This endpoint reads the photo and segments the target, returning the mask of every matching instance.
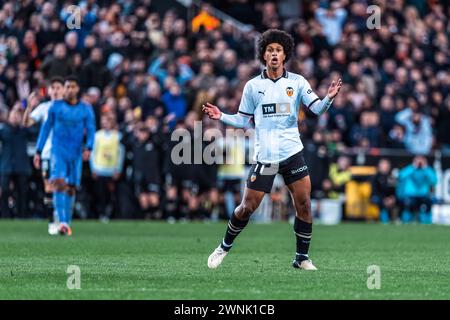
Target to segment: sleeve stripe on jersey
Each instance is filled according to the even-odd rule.
[[[321,99],[317,98],[311,102],[307,107],[308,109],[317,101]]]
[[[253,114],[247,113],[242,111],[238,111],[238,113],[240,113],[246,116],[254,117],[253,116]]]

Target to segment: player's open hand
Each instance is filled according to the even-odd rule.
[[[342,84],[342,80],[340,79],[338,79],[338,81],[333,80],[328,90],[328,97],[331,99],[333,99],[339,92],[341,88]]]
[[[33,164],[35,168],[39,170],[40,169],[41,159],[40,155],[39,154],[35,154],[34,158],[33,159]]]
[[[210,118],[215,120],[219,120],[221,115],[221,112],[218,107],[208,102],[207,101],[206,105],[202,105],[202,111],[207,114]]]
[[[33,91],[28,97],[27,100],[27,108],[28,108],[32,110],[39,104],[39,99],[36,93],[36,92]]]
[[[82,154],[82,157],[83,161],[88,161],[90,157],[91,151],[87,149],[85,149]]]

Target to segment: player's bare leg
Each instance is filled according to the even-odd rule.
[[[208,268],[217,268],[222,262],[224,258],[233,245],[234,240],[246,226],[252,213],[258,208],[264,196],[264,192],[253,190],[246,187],[244,191],[244,195],[241,204],[235,209],[234,213],[228,223],[227,230],[224,238],[222,242],[208,258]]]
[[[48,229],[48,233],[51,235],[57,235],[58,233],[59,223],[59,219],[57,215],[55,212],[53,202],[53,194],[54,190],[53,185],[47,178],[44,174],[43,176],[44,188],[44,199],[43,199],[46,215],[48,216],[49,220]]]
[[[168,186],[166,190],[166,195],[167,197],[165,205],[165,210],[167,215],[166,218],[167,222],[172,223],[176,222],[175,221],[175,214],[177,207],[177,197],[178,191],[177,187],[173,186]]]
[[[76,192],[76,187],[73,185],[69,185],[67,186],[66,195],[66,208],[68,224],[70,225],[72,221],[72,218],[74,209]],[[68,235],[71,235],[71,229],[69,227],[70,234]]]
[[[64,179],[60,178],[57,178],[52,180],[54,191],[53,195],[54,203],[55,208],[59,218],[60,223],[59,228],[59,233],[63,235],[71,235],[71,230],[69,226],[69,214],[67,211],[67,193],[69,189],[68,185],[66,184]]]
[[[145,219],[154,219],[157,212],[159,208],[159,203],[160,205],[158,194],[154,192],[149,192],[145,193],[141,193],[139,196],[139,200],[140,206],[143,212]]]
[[[317,270],[317,269],[309,258],[308,254],[312,233],[312,221],[310,197],[311,187],[310,176],[307,176],[288,185],[288,188],[291,194],[294,204],[296,210],[296,214],[294,226],[294,232],[296,236],[296,256],[293,262],[293,267],[308,270]]]

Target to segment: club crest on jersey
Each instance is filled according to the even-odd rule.
[[[251,182],[254,182],[256,179],[256,174],[252,174],[251,179],[250,177]]]
[[[290,97],[293,95],[294,91],[292,87],[287,87],[286,90],[286,94]]]

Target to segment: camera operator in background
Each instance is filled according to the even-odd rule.
[[[400,170],[399,175],[399,180],[397,186],[397,193],[401,198],[403,206],[402,221],[405,223],[411,222],[413,218],[413,214],[418,213],[419,221],[420,223],[429,224],[432,222],[431,210],[432,200],[432,189],[437,183],[437,177],[433,168],[428,165],[427,159],[423,156],[417,156],[413,159],[413,163]]]

